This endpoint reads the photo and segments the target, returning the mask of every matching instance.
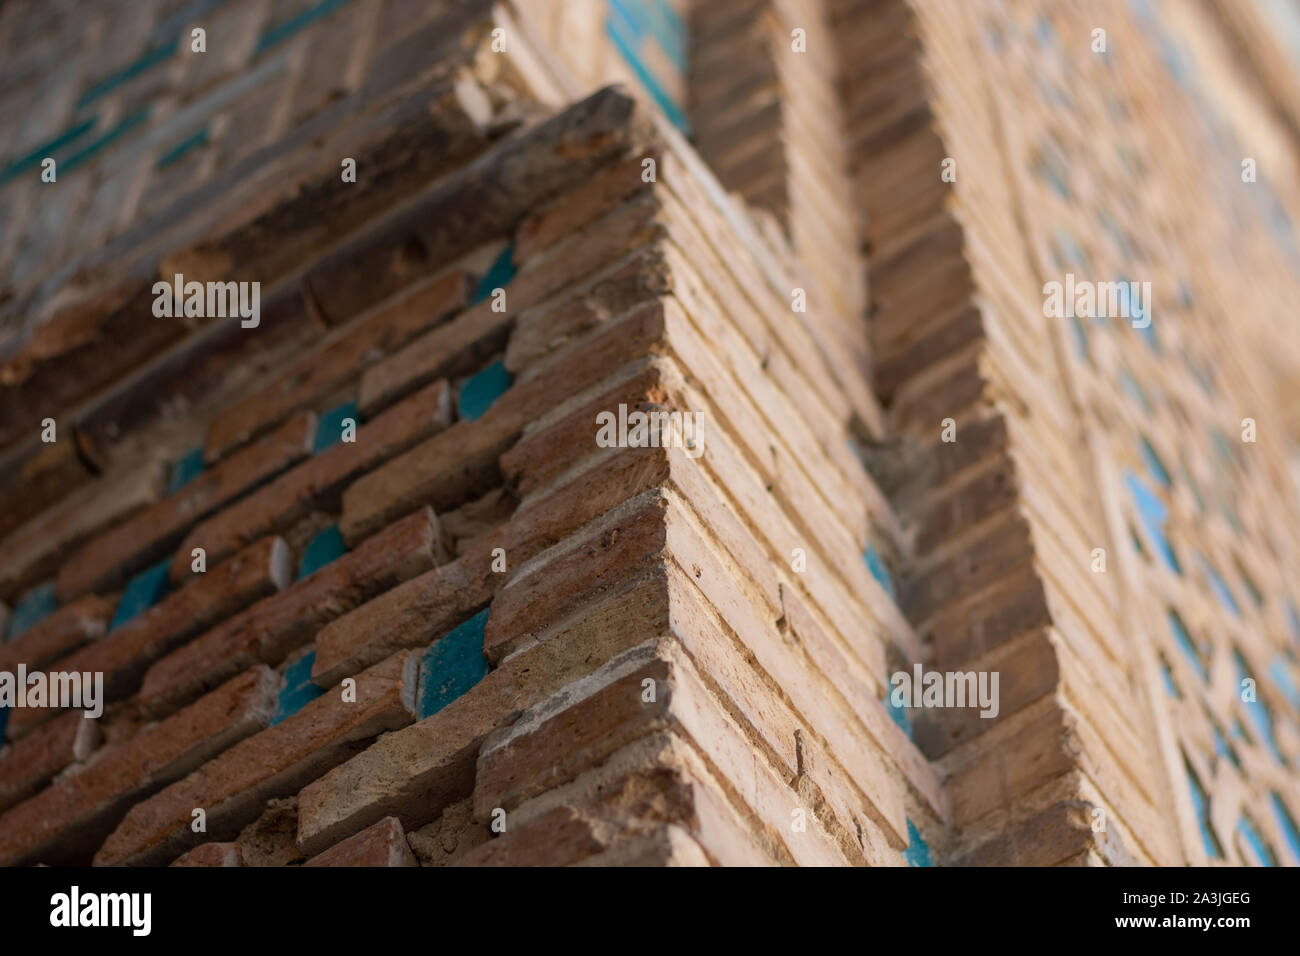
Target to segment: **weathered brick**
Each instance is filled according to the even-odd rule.
[[[157,500],[162,490],[163,469],[158,461],[147,461],[140,465],[100,477],[76,495],[29,519],[4,540],[0,553],[0,594],[14,596],[33,584],[56,574],[61,564],[72,551],[106,529],[129,518]]]
[[[257,667],[241,675],[166,720],[149,726],[127,742],[103,749],[80,772],[62,779],[0,817],[0,860],[9,865],[40,860],[48,862],[85,861],[133,801],[186,774],[236,742],[255,733],[269,722],[278,684],[277,676],[266,667]],[[186,810],[186,831],[191,817]]]
[[[666,538],[662,500],[652,491],[629,503],[620,512],[591,530],[584,538],[565,542],[565,550],[532,572],[517,573],[495,598],[485,633],[484,650],[490,660],[498,660],[544,631],[590,597],[622,581],[636,568],[647,566],[661,556]]]
[[[190,828],[192,809],[202,807],[206,810],[207,836],[216,840],[233,839],[242,827],[258,816],[268,798],[288,795],[348,758],[377,735],[409,724],[414,703],[415,656],[405,651],[357,676],[354,701],[345,700],[337,689],[310,702],[297,714],[244,740],[145,801],[135,805],[94,856],[96,865],[152,864],[171,859],[199,841]]]
[[[437,509],[446,510],[499,483],[498,456],[514,442],[524,425],[536,415],[540,401],[552,406],[597,381],[626,357],[643,355],[662,337],[662,310],[654,303],[613,325],[572,355],[529,380],[515,384],[476,422],[460,422],[356,482],[344,493],[341,526],[346,541],[356,540],[422,501]]]
[[[209,462],[218,460],[294,412],[312,405],[344,382],[356,378],[362,366],[371,363],[418,332],[438,322],[466,304],[469,288],[468,276],[454,268],[339,330],[314,350],[277,375],[274,383],[235,404],[211,422],[205,443],[205,456]]]
[[[60,670],[103,673],[105,698],[112,702],[135,691],[149,666],[181,643],[232,614],[284,588],[290,580],[289,553],[284,541],[267,537],[167,597],[161,603],[62,660]],[[20,734],[57,712],[49,709],[20,710],[11,723],[11,734]]]
[[[309,641],[320,627],[372,597],[431,568],[440,553],[438,523],[432,511],[426,507],[398,521],[347,554],[280,593],[258,603],[157,662],[145,676],[140,693],[141,704],[152,714],[166,713],[254,662],[277,663],[290,651]]]
[[[103,590],[120,583],[137,569],[164,556],[167,551],[178,544],[185,531],[196,521],[310,454],[316,423],[315,414],[308,413],[293,418],[263,440],[207,470],[175,494],[144,510],[88,544],[64,565],[58,577],[58,593],[63,601],[92,590]]]
[[[391,813],[399,816],[409,828],[434,820],[445,807],[469,796],[474,786],[475,761],[480,743],[490,731],[513,719],[514,715],[628,647],[660,632],[666,624],[665,588],[662,577],[651,574],[625,582],[624,587],[557,628],[543,642],[531,644],[503,662],[474,687],[434,715],[383,738],[365,752],[306,787],[300,795],[299,841],[306,852],[316,852]]]
[[[358,389],[358,406],[363,414],[370,415],[420,387],[441,377],[455,377],[475,370],[503,347],[514,320],[514,313],[494,311],[492,299],[487,299],[426,333],[363,371]]]
[[[7,748],[0,750],[0,813],[25,799],[70,764],[84,760],[92,753],[100,738],[97,721],[85,717],[79,712],[71,712],[50,721]]]
[[[202,844],[183,854],[169,865],[176,867],[238,867],[243,865],[242,857],[239,845],[233,842],[219,843],[214,842]]]
[[[409,846],[400,821],[395,817],[389,816],[306,861],[303,866],[328,867],[411,867],[419,865]]]
[[[439,381],[357,429],[355,443],[341,442],[297,466],[249,496],[227,508],[192,530],[172,561],[172,580],[182,580],[188,572],[192,550],[202,546],[209,562],[218,561],[260,535],[284,532],[312,509],[336,512],[343,485],[425,438],[444,430],[451,421],[450,391],[446,381]]]
[[[19,663],[25,663],[29,670],[40,668],[89,642],[103,637],[114,609],[113,602],[97,595],[87,595],[59,609],[24,632],[15,640],[0,645],[0,670],[11,670]]]

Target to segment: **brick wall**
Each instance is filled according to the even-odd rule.
[[[0,717],[0,863],[361,866],[583,864],[842,865],[1296,863],[1297,619],[1289,582],[1300,522],[1286,462],[1295,434],[1269,383],[1294,364],[1260,347],[1283,326],[1268,300],[1295,283],[1278,217],[1296,198],[1266,181],[1243,212],[1234,135],[1292,150],[1283,119],[1204,129],[1157,107],[1202,96],[1173,65],[1176,51],[1224,79],[1214,89],[1262,103],[1281,87],[1204,38],[1248,34],[1256,20],[1103,3],[1097,14],[1032,2],[952,5],[911,0],[741,0],[725,3],[156,2],[80,22],[72,5],[13,3],[0,11],[0,44],[61,49],[75,68],[54,75],[34,52],[7,60],[1,114],[21,118],[2,155],[0,330],[0,668],[102,674],[105,714],[16,706]],[[1065,272],[1154,281],[1150,326],[1046,317],[1042,289]],[[152,284],[179,272],[197,281],[261,282],[262,321],[156,317]],[[894,706],[890,678],[913,667],[1000,675],[999,713]],[[643,414],[700,426],[651,444],[625,431]],[[1088,50],[1094,15],[1105,20],[1111,52]],[[208,52],[190,50],[191,25],[206,26]],[[58,159],[58,181],[40,182],[43,154]],[[1259,423],[1258,442],[1236,441],[1246,416]]]

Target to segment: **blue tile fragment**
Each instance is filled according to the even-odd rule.
[[[1272,752],[1278,763],[1285,765],[1286,761],[1277,744],[1274,734],[1273,718],[1267,706],[1257,693],[1254,701],[1241,701],[1242,705],[1255,728],[1257,733]],[[1237,672],[1237,693],[1241,694],[1242,682],[1251,676],[1247,663],[1239,650],[1234,650],[1233,657]]]
[[[1205,852],[1209,858],[1222,858],[1223,854],[1218,840],[1211,828],[1209,817],[1207,796],[1199,780],[1188,766],[1186,769],[1190,793],[1197,818]]]
[[[1167,509],[1158,496],[1132,471],[1126,470],[1124,474],[1124,481],[1134,502],[1141,522],[1148,536],[1154,543],[1163,560],[1170,570],[1181,576],[1182,568],[1173,550],[1164,533],[1164,528],[1169,516]]]
[[[1278,685],[1291,707],[1300,713],[1300,689],[1291,673],[1284,655],[1278,653],[1270,663],[1269,673],[1274,683]]]
[[[77,107],[81,108],[156,66],[165,62],[177,54],[179,47],[179,33],[171,38],[146,50],[134,61],[122,70],[103,79],[86,90],[77,101]]]
[[[349,401],[324,412],[320,417],[313,444],[313,453],[317,454],[342,441],[345,428],[350,420],[352,422],[355,436],[355,429],[359,426],[360,418],[356,401]]]
[[[913,822],[908,818],[907,823],[909,843],[903,855],[905,861],[909,867],[933,867],[934,865],[929,847]]]
[[[1254,864],[1258,866],[1271,867],[1276,865],[1271,851],[1261,835],[1249,817],[1243,815],[1239,820],[1237,829],[1249,848]]]
[[[516,272],[516,267],[514,261],[514,244],[507,245],[480,280],[476,288],[473,298],[473,304],[489,299],[495,289],[507,287],[514,277]]]
[[[117,607],[110,627],[110,631],[126,623],[155,605],[166,595],[169,589],[170,559],[166,559],[135,575],[129,582]]]
[[[1296,862],[1300,865],[1300,830],[1290,812],[1277,793],[1273,792],[1270,797],[1274,814],[1278,824],[1278,829],[1282,831],[1289,850]]]
[[[1207,670],[1201,658],[1199,651],[1188,632],[1182,620],[1176,612],[1168,611],[1168,618],[1171,630],[1180,649],[1202,680],[1208,680]]]
[[[1236,617],[1240,617],[1240,608],[1234,596],[1224,580],[1203,556],[1198,555],[1202,571],[1211,589],[1219,603]]]
[[[122,119],[118,124],[98,138],[59,163],[59,173],[70,171],[88,161],[115,141],[136,127],[145,123],[149,116],[149,110],[147,106]]]
[[[689,134],[689,123],[685,113],[674,101],[651,71],[644,63],[636,51],[635,39],[628,36],[628,30],[615,17],[607,17],[605,22],[606,34],[646,91],[674,125],[685,134]]]
[[[205,126],[193,134],[183,139],[160,155],[156,162],[156,169],[162,170],[178,162],[194,149],[207,145],[209,141],[209,129]]]
[[[13,161],[0,170],[0,186],[29,169],[38,166],[43,159],[54,155],[64,147],[71,144],[94,128],[98,119],[93,117],[72,126]]]
[[[1140,446],[1142,458],[1148,474],[1156,483],[1165,488],[1172,488],[1172,480],[1166,467],[1154,448],[1145,436],[1140,436]]]
[[[316,654],[312,651],[297,660],[287,668],[284,675],[285,683],[278,696],[276,708],[271,721],[272,726],[277,724],[299,712],[306,704],[324,694],[325,690],[310,682]]]
[[[478,683],[487,673],[487,661],[483,654],[484,631],[490,610],[486,608],[433,643],[422,657],[418,680],[417,717],[422,719],[438,712]]]
[[[288,39],[301,30],[345,5],[352,0],[321,0],[321,1],[267,30],[260,36],[254,51],[254,55],[260,54]]]
[[[871,575],[881,586],[891,598],[896,600],[896,594],[894,582],[890,571],[874,545],[869,544],[863,555],[863,559]]]
[[[1182,697],[1174,680],[1172,673],[1167,663],[1162,658],[1160,662],[1162,675],[1166,690],[1169,696],[1176,698]]]
[[[178,491],[201,473],[204,467],[204,457],[202,446],[192,449],[183,456],[172,463],[166,493],[170,495]]]
[[[338,526],[332,525],[317,534],[305,547],[298,569],[297,580],[303,579],[345,554],[347,549]]]
[[[462,421],[473,421],[481,417],[501,395],[505,393],[513,383],[513,377],[502,361],[497,361],[467,380],[461,387],[458,398],[458,415]]]
[[[913,727],[907,707],[896,705],[893,701],[892,689],[884,697],[883,702],[889,715],[896,725],[906,734],[910,740],[913,736]]]
[[[25,631],[55,610],[57,606],[55,594],[55,583],[51,581],[33,588],[24,594],[11,613],[6,639],[12,641]]]

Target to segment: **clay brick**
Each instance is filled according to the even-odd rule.
[[[688,746],[670,734],[652,735],[654,746],[632,745],[594,772],[563,791],[559,804],[538,812],[515,812],[506,833],[481,845],[456,864],[466,866],[509,866],[570,865],[604,852],[633,836],[657,829],[665,823],[676,823],[688,831],[714,860],[726,865],[771,865],[739,817],[720,795],[719,788],[693,758]],[[633,749],[645,753],[640,759],[627,759]]]
[[[97,595],[87,595],[59,609],[30,628],[13,641],[0,645],[0,670],[13,670],[19,662],[26,664],[29,670],[38,669],[89,642],[103,637],[114,610],[114,603]]]
[[[603,411],[617,412],[619,404],[625,404],[629,412],[667,410],[674,407],[662,383],[669,378],[668,358],[653,358],[648,363],[634,362],[613,373],[613,385],[575,410],[570,410],[556,421],[550,416],[540,420],[520,437],[519,441],[500,457],[500,464],[505,482],[518,496],[525,499],[559,479],[583,459],[603,453],[597,443],[597,415]]]
[[[995,809],[1013,807],[1019,797],[1038,786],[1073,769],[1081,745],[1063,711],[1053,708],[1009,737],[999,740],[995,749],[972,755],[948,775],[947,788],[954,826],[964,827]]]
[[[503,348],[514,322],[514,312],[494,312],[492,299],[487,299],[415,339],[404,347],[369,367],[362,373],[358,391],[358,407],[363,414],[368,416],[424,385],[441,377],[456,377],[476,370]]]
[[[937,566],[929,568],[904,581],[901,589],[900,602],[911,620],[925,620],[951,602],[970,595],[1032,560],[1033,552],[1027,523],[1017,512],[984,531],[963,550]]]
[[[614,321],[638,304],[672,291],[661,246],[651,244],[558,295],[520,313],[506,349],[505,364],[512,371],[526,378],[545,357],[562,349],[605,322]]]
[[[561,196],[524,220],[515,234],[516,260],[522,262],[549,248],[561,239],[578,231],[644,186],[642,179],[642,162],[648,155],[626,159],[598,173],[581,186]]]
[[[148,563],[157,560],[178,544],[185,531],[196,521],[310,454],[316,426],[315,414],[308,413],[293,418],[264,439],[206,471],[178,491],[91,542],[65,564],[58,577],[58,593],[63,602],[90,590],[102,591],[125,580],[126,576]]]
[[[506,660],[470,690],[433,715],[379,741],[363,753],[307,786],[299,796],[300,817],[299,842],[305,852],[314,853],[389,814],[398,815],[410,828],[431,821],[448,806],[472,794],[478,748],[489,732],[514,718],[517,713],[629,647],[659,633],[666,623],[665,587],[661,576],[650,575],[625,582],[624,587],[554,630],[544,642],[531,644]]]
[[[35,445],[35,451],[19,464],[15,462],[6,463],[4,475],[0,480],[0,500],[5,504],[0,516],[0,537],[9,534],[33,514],[37,514],[70,492],[89,481],[92,476],[77,450],[77,437],[68,423],[60,422],[59,441]]]
[[[594,528],[586,538],[565,542],[566,550],[537,570],[521,576],[518,572],[496,596],[485,632],[484,652],[490,660],[498,660],[541,633],[591,596],[622,581],[631,571],[660,559],[666,541],[662,501],[653,490],[620,509],[622,513]]]
[[[356,378],[361,368],[467,304],[470,280],[462,270],[453,269],[403,295],[399,300],[385,304],[343,328],[275,377],[273,384],[241,400],[211,422],[205,442],[205,459],[216,461],[294,412],[312,405],[346,381]]]
[[[287,545],[280,538],[266,538],[174,592],[151,609],[60,661],[60,670],[103,673],[105,700],[117,700],[136,690],[150,665],[192,636],[288,585],[291,575]],[[57,711],[29,709],[16,714],[10,728],[11,734],[20,734]]]
[[[660,729],[676,728],[704,755],[763,823],[768,847],[773,856],[806,864],[843,865],[843,857],[815,825],[802,834],[790,832],[791,813],[800,804],[797,794],[767,763],[699,681],[693,667],[668,642],[652,641],[637,647],[606,663],[596,672],[527,710],[513,725],[486,742],[480,755],[475,794],[475,814],[485,820],[495,807],[512,808],[550,788],[564,784],[608,758],[621,747]],[[645,680],[655,681],[655,701],[645,703],[642,696]]]
[[[476,422],[460,422],[356,482],[344,494],[341,527],[346,541],[356,540],[422,501],[438,510],[449,509],[500,483],[498,457],[512,444],[539,406],[550,407],[600,380],[608,370],[630,356],[642,356],[662,337],[662,310],[654,303],[613,325],[579,350],[535,377],[514,385]]]
[[[214,843],[202,844],[183,854],[169,865],[176,867],[241,867],[243,863],[239,845],[235,843]]]
[[[264,487],[201,524],[190,533],[172,561],[171,578],[180,581],[189,573],[190,555],[195,547],[204,547],[209,562],[218,561],[260,535],[284,532],[312,509],[336,513],[344,485],[414,444],[443,430],[451,423],[450,391],[446,381],[439,381],[358,428],[355,443],[339,443],[288,471]]]
[[[313,867],[413,867],[419,865],[409,846],[400,821],[395,816],[386,818],[306,861],[304,866]]]
[[[256,733],[270,721],[279,679],[268,668],[259,667],[246,672],[168,719],[145,728],[130,741],[101,750],[78,774],[65,777],[0,817],[0,861],[7,865],[23,862],[74,860],[84,862],[133,801],[186,774],[236,742]],[[189,813],[187,809],[184,829],[188,831]]]
[[[92,753],[101,738],[97,721],[86,718],[79,712],[71,712],[50,721],[7,748],[0,750],[0,813],[24,800],[70,764],[84,760]]]
[[[95,855],[95,865],[152,864],[171,859],[199,841],[188,825],[194,808],[205,807],[209,838],[233,839],[242,827],[258,816],[268,798],[288,795],[343,761],[379,734],[409,724],[414,704],[415,656],[405,651],[357,676],[354,702],[345,701],[339,692],[330,692],[308,703],[299,713],[236,744],[183,779],[133,807]]]
[[[309,641],[320,627],[376,595],[431,568],[440,550],[437,518],[426,507],[398,521],[342,557],[280,593],[258,603],[157,662],[145,676],[140,693],[141,704],[152,714],[164,714],[255,662],[277,663],[290,651]]]
[[[319,686],[328,687],[400,649],[422,647],[490,601],[501,576],[492,571],[493,550],[504,542],[504,536],[492,535],[466,555],[409,580],[328,623],[316,634],[316,655],[311,679]]]
[[[91,483],[76,495],[29,519],[4,540],[0,553],[0,594],[15,596],[38,581],[54,576],[62,563],[73,550],[104,530],[129,518],[158,499],[163,487],[163,469],[158,461],[148,461],[144,465],[104,476]]]

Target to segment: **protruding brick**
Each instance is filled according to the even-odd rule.
[[[314,867],[414,867],[419,865],[409,846],[400,821],[391,815],[306,861],[305,866]]]
[[[178,543],[185,530],[197,520],[310,454],[316,423],[314,414],[308,413],[293,418],[263,440],[206,471],[173,496],[168,497],[92,541],[65,564],[58,577],[58,592],[64,601],[91,590],[101,591],[122,582],[130,573],[153,560],[157,560]]]
[[[204,843],[182,855],[169,864],[174,867],[241,867],[243,863],[239,844],[234,842],[220,843]]]
[[[157,662],[146,674],[140,692],[141,704],[152,714],[164,714],[254,662],[277,663],[289,652],[310,640],[320,627],[374,596],[429,569],[440,552],[437,519],[431,510],[425,507],[389,526],[344,556],[271,598],[265,599]]]
[[[0,670],[11,670],[19,663],[25,663],[30,670],[40,668],[89,642],[103,637],[114,608],[113,602],[97,595],[87,595],[58,610],[9,643],[0,643]]]
[[[269,798],[288,795],[342,761],[377,735],[407,725],[412,717],[416,661],[406,651],[357,676],[354,700],[346,699],[338,688],[307,704],[299,713],[235,745],[185,778],[135,806],[95,855],[96,865],[151,864],[174,858],[199,838],[189,827],[193,808],[205,808],[209,838],[233,839],[244,825],[256,818]]]
[[[50,721],[7,748],[0,750],[0,813],[25,799],[70,764],[84,760],[92,753],[100,738],[99,726],[95,720],[86,718],[81,712],[70,712]]]
[[[262,534],[286,532],[294,523],[313,509],[332,513],[338,511],[343,486],[417,442],[444,430],[451,422],[450,390],[446,381],[438,381],[358,428],[355,443],[340,443],[288,471],[263,488],[218,513],[193,530],[178,551],[172,563],[172,580],[182,580],[189,572],[190,554],[195,547],[203,547],[210,562],[218,560]]]
[[[264,666],[246,672],[166,720],[147,727],[126,743],[105,748],[81,772],[65,777],[0,817],[0,863],[85,861],[134,799],[186,774],[236,742],[254,733],[269,722],[278,683],[276,675]]]

